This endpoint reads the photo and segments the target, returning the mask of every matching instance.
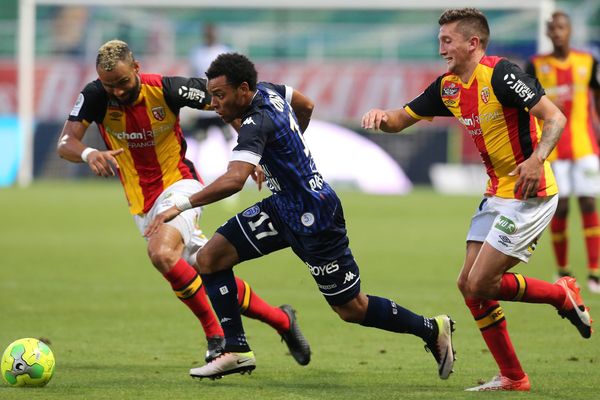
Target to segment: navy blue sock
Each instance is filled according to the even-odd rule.
[[[430,339],[434,334],[438,335],[434,330],[435,324],[428,318],[416,314],[411,311],[400,306],[391,300],[375,296],[367,295],[369,301],[365,319],[361,324],[362,326],[373,327],[389,331],[401,333],[409,333],[420,337],[426,341]]]
[[[246,352],[251,350],[246,340],[245,333],[243,328],[237,296],[237,287],[232,269],[229,269],[210,274],[201,274],[206,292],[217,315],[224,332],[225,338],[225,352]]]

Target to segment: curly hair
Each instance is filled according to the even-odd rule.
[[[484,50],[486,49],[489,42],[490,30],[486,16],[479,10],[475,8],[464,8],[460,9],[448,9],[441,15],[438,22],[440,26],[450,23],[458,21],[457,27],[461,32],[464,38],[468,38],[472,36],[476,36],[480,38],[480,42]]]
[[[225,53],[219,55],[211,64],[206,73],[206,75],[209,80],[221,76],[225,76],[229,84],[238,87],[244,82],[248,83],[250,90],[256,90],[257,78],[257,72],[254,65],[246,56],[236,53]]]
[[[98,67],[105,71],[112,71],[120,60],[127,63],[133,63],[135,60],[132,52],[126,42],[114,39],[116,40],[111,40],[105,43],[99,48],[96,60],[96,67]]]

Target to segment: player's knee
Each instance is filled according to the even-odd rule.
[[[354,309],[335,309],[336,312],[341,319],[346,322],[351,323],[359,323],[363,322],[364,318],[364,316],[362,315]]]
[[[468,283],[466,278],[461,275],[457,280],[457,286],[459,290],[463,295],[465,297],[469,295],[469,288]]]
[[[174,250],[169,248],[165,246],[149,246],[148,249],[148,255],[153,265],[163,274],[167,272],[176,264],[180,257]]]
[[[333,309],[343,321],[351,323],[362,323],[365,319],[368,305],[368,301],[365,296],[360,295],[355,298],[347,303],[340,306],[332,306]]]
[[[467,283],[466,288],[466,295],[469,297],[479,298],[486,299],[492,299],[497,295],[497,290],[494,286],[489,284],[489,282],[478,280],[472,280]]]

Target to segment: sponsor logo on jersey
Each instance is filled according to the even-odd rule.
[[[453,82],[445,81],[442,90],[442,98],[443,100],[450,99],[454,99],[458,97],[460,90],[460,86],[458,86]]]
[[[512,91],[513,90],[520,97],[524,99],[524,102],[527,102],[532,99],[535,95],[534,91],[529,87],[521,80],[516,78],[514,74],[510,73],[505,75],[503,79]]]
[[[123,114],[122,112],[118,111],[112,111],[108,113],[111,120],[115,121],[119,121],[122,118]]]
[[[156,120],[160,121],[164,120],[166,116],[164,108],[161,106],[151,108],[152,114]]]
[[[489,87],[485,86],[486,87],[483,87],[480,94],[482,100],[486,105],[489,101],[490,97],[490,92]]]
[[[199,89],[195,88],[189,88],[186,86],[181,86],[178,90],[178,94],[183,98],[192,101],[197,101],[198,103],[202,103],[205,97],[205,92]]]
[[[70,113],[71,116],[78,116],[79,113],[84,102],[84,95],[81,93],[80,93],[77,98],[75,103]]]
[[[501,215],[498,219],[494,227],[499,230],[508,234],[514,234],[517,230],[516,224],[510,219],[506,217]]]
[[[337,272],[339,269],[338,259],[333,261],[327,264],[320,266],[313,266],[308,263],[309,262],[305,262],[309,269],[309,270],[313,276],[323,276],[331,274]]]
[[[315,218],[313,214],[311,213],[304,213],[301,217],[301,222],[304,226],[309,227],[313,225],[315,221]]]
[[[256,205],[250,207],[243,211],[242,215],[247,218],[252,217],[256,215],[260,212],[260,208]]]
[[[353,280],[356,276],[355,274],[349,271],[348,271],[345,276],[344,282],[343,282],[344,284],[349,282]]]
[[[242,122],[241,126],[253,124],[254,125],[256,125],[252,118],[253,117],[249,117],[247,118]]]

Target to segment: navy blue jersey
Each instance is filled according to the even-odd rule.
[[[286,98],[286,87],[264,82],[260,82],[249,108],[242,117],[242,122],[238,138],[238,145],[234,148],[232,159],[261,165],[267,178],[267,185],[272,192],[276,208],[283,220],[295,231],[301,233],[311,233],[323,230],[330,226],[339,201],[334,191],[322,178],[306,145],[296,117]],[[287,98],[291,99],[289,92]]]

